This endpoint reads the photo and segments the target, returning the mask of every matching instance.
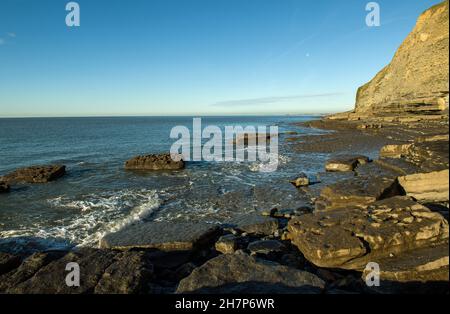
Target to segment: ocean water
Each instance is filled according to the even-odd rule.
[[[173,126],[182,125],[192,128],[192,117],[132,117],[0,119],[0,176],[20,167],[50,164],[63,164],[67,166],[67,176],[47,184],[23,185],[15,186],[10,193],[0,194],[0,247],[26,244],[34,249],[53,249],[77,246],[97,246],[100,238],[106,233],[113,232],[130,224],[150,220],[165,221],[184,220],[223,223],[242,213],[273,208],[292,208],[306,203],[305,196],[295,190],[288,182],[300,172],[315,173],[321,169],[326,156],[292,154],[289,147],[292,143],[284,139],[295,136],[282,133],[293,130],[300,136],[322,131],[299,127],[292,123],[316,118],[309,116],[274,116],[270,117],[242,116],[227,117],[202,117],[202,125],[216,125],[222,128],[229,125],[278,126],[281,134],[279,138],[279,165],[277,171],[270,173],[258,172],[259,162],[189,162],[185,170],[169,172],[152,172],[126,171],[123,167],[125,161],[135,155],[168,152],[174,140],[168,137]]]

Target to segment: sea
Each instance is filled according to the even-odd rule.
[[[77,118],[0,118],[0,177],[18,168],[36,165],[58,164],[67,165],[67,174],[60,179],[46,184],[26,184],[13,186],[10,193],[0,194],[0,249],[5,248],[11,251],[24,249],[39,250],[66,249],[83,246],[96,247],[103,236],[132,224],[150,221],[160,221],[170,223],[174,221],[194,221],[212,223],[226,223],[242,213],[265,210],[275,207],[280,209],[299,207],[307,202],[305,196],[288,183],[302,172],[312,175],[322,170],[326,155],[293,153],[291,146],[295,143],[288,138],[298,137],[297,146],[303,135],[320,134],[324,131],[299,126],[295,123],[319,118],[315,116],[211,116],[202,118],[202,126],[218,126],[222,130],[227,126],[277,126],[279,130],[278,166],[275,172],[261,172],[261,161],[188,161],[185,169],[177,171],[128,171],[124,169],[125,161],[137,155],[160,153],[167,153],[175,140],[170,138],[170,131],[176,126],[185,126],[192,130],[193,117],[99,117]]]

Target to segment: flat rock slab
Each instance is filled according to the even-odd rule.
[[[392,196],[400,195],[403,193],[398,183],[394,177],[364,176],[358,176],[353,178],[340,181],[334,184],[327,186],[321,190],[320,195],[315,204],[317,210],[333,210],[337,208],[352,206],[366,207],[369,204],[378,200]]]
[[[101,248],[125,249],[136,248],[150,248],[165,251],[175,251],[192,250],[208,243],[212,243],[216,240],[219,230],[218,226],[205,223],[183,222],[144,222],[128,226],[123,229],[105,236],[101,239],[100,244]]]
[[[310,273],[271,262],[254,258],[244,254],[226,254],[217,257],[208,261],[200,267],[195,269],[189,276],[181,281],[176,293],[248,293],[254,294],[266,293],[319,293],[324,289],[325,283],[315,275]]]
[[[343,208],[325,212],[317,212],[294,218],[288,223],[289,237],[309,261],[320,267],[351,269],[362,271],[368,262],[387,257],[392,254],[396,256],[409,251],[434,245],[447,241],[449,234],[448,223],[441,214],[436,213],[406,197],[394,197],[371,204],[365,209],[350,206]]]
[[[326,165],[325,167],[326,171],[333,172],[341,172],[352,171],[360,164],[364,164],[369,162],[370,160],[368,157],[364,156],[346,156],[342,155],[344,156],[339,156],[327,161]]]
[[[403,176],[398,178],[399,183],[406,192],[408,196],[410,196],[421,202],[448,202],[449,198],[449,169],[426,173],[419,173]]]
[[[66,172],[66,167],[62,165],[51,165],[49,166],[35,166],[24,168],[19,169],[13,172],[6,175],[0,179],[8,184],[23,183],[46,183],[57,179],[63,176]]]
[[[125,169],[130,170],[179,170],[184,168],[185,164],[180,155],[171,156],[171,154],[150,154],[152,155],[137,156],[125,162]]]

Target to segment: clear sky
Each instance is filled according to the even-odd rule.
[[[78,0],[81,10],[81,27],[70,28],[65,25],[67,0],[0,0],[0,116],[79,116],[102,115],[179,115],[325,113],[352,109],[357,87],[368,81],[389,62],[398,46],[412,29],[419,14],[440,0],[378,0],[381,10],[381,26],[373,28],[366,27],[366,5],[369,1],[351,0]]]

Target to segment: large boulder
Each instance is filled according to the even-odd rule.
[[[185,164],[180,155],[171,156],[171,154],[151,154],[153,155],[137,156],[125,162],[125,169],[130,170],[179,170],[185,168]]]
[[[421,202],[444,202],[449,200],[449,169],[427,173],[420,173],[403,176],[398,178],[399,183],[406,192],[408,196],[410,196]]]
[[[441,214],[436,213],[406,197],[399,196],[373,203],[365,209],[353,206],[349,206],[331,211],[313,213],[294,218],[288,223],[289,237],[309,261],[320,267],[324,267],[363,270],[368,262],[417,249],[441,243],[449,238],[449,230],[448,223]]]
[[[177,289],[177,293],[249,293],[254,294],[265,293],[319,293],[324,289],[325,283],[315,275],[307,272],[285,266],[272,262],[255,258],[242,253],[238,254],[231,254],[221,255],[208,261],[203,265],[192,272],[191,275],[181,281]]]
[[[116,232],[105,235],[100,242],[100,248],[110,248],[123,250],[135,248],[157,249],[163,251],[187,251],[192,250],[206,244],[214,243],[220,230],[218,226],[206,223],[184,222],[143,222],[128,226]]]
[[[21,168],[13,172],[6,175],[0,179],[8,184],[23,183],[46,183],[57,179],[63,176],[66,172],[66,167],[62,165],[51,165],[49,166],[34,166],[25,168]]]
[[[357,93],[355,115],[359,117],[363,116],[428,114],[448,112],[449,94],[449,20],[448,1],[444,1],[424,12],[419,18],[415,27],[399,48],[390,64],[381,71],[367,84],[359,88]]]

